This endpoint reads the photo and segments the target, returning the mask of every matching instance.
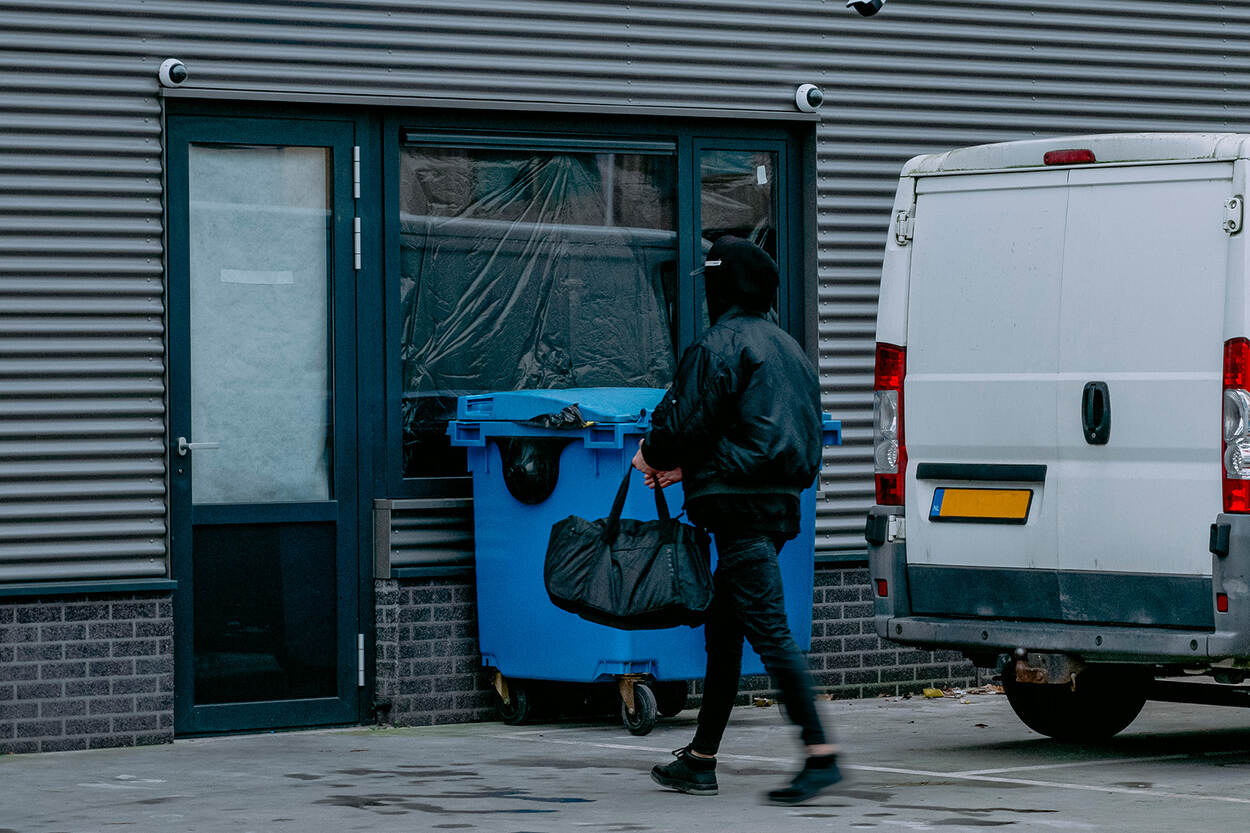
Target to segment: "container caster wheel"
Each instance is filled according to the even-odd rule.
[[[671,717],[677,715],[686,708],[688,696],[688,685],[686,681],[666,681],[654,683],[654,692],[657,702],[658,714],[662,717]]]
[[[527,693],[524,689],[518,686],[511,686],[509,701],[499,700],[497,704],[497,712],[501,720],[507,725],[520,725],[529,717],[530,709]]]
[[[631,714],[628,699],[622,698],[621,713],[622,723],[631,734],[638,736],[647,735],[657,723],[658,713],[656,698],[650,687],[644,684],[638,683],[633,685],[633,709]]]
[[[516,684],[509,684],[502,675],[497,673],[494,682],[497,695],[496,710],[500,719],[507,725],[521,725],[529,716],[531,711],[526,689]]]

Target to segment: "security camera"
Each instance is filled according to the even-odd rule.
[[[811,113],[816,112],[823,103],[824,97],[822,90],[814,84],[807,83],[799,86],[796,90],[795,97],[795,101],[797,108],[801,111]]]
[[[161,85],[165,87],[177,87],[188,79],[188,70],[181,60],[170,58],[161,63],[158,73],[158,77]]]
[[[846,7],[855,9],[861,16],[871,16],[876,14],[883,6],[886,0],[847,0]]]

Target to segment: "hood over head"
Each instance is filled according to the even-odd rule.
[[[737,306],[754,313],[765,314],[774,306],[779,285],[779,273],[776,264],[764,250],[750,241],[729,234],[719,238],[709,250],[703,269],[705,290],[710,318],[715,323],[729,308]]]

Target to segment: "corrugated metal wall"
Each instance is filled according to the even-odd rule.
[[[913,155],[973,144],[1056,135],[1124,131],[1250,131],[1250,5],[1206,0],[1051,0],[1042,3],[1007,0],[890,0],[879,15],[863,21],[841,19],[820,38],[835,63],[816,75],[828,95],[818,136],[821,367],[827,408],[844,418],[844,446],[827,456],[817,544],[828,551],[862,552],[864,508],[872,503],[871,428],[872,357],[880,263],[898,169]]]
[[[466,567],[472,565],[474,552],[473,503],[471,498],[380,500],[374,501],[375,544],[375,576],[389,578],[393,570],[411,567]]]
[[[160,148],[160,106],[148,76],[132,57],[110,53],[101,40],[74,33],[75,24],[49,9],[8,3],[0,12],[0,582],[166,576],[165,514],[162,218]],[[7,19],[11,14],[36,25],[17,32]]]
[[[862,551],[862,518],[871,498],[870,439],[872,342],[879,263],[895,176],[903,161],[917,153],[986,141],[1053,134],[1115,130],[1250,130],[1250,7],[1211,0],[890,1],[879,16],[863,20],[832,0],[658,0],[622,2],[583,0],[212,2],[173,0],[0,1],[0,580],[164,575],[164,493],[160,121],[155,73],[161,59],[176,55],[192,72],[187,87],[422,97],[522,102],[747,110],[789,110],[797,83],[818,82],[828,95],[818,139],[821,366],[828,408],[844,420],[846,445],[829,453],[819,520],[819,546],[826,551]]]

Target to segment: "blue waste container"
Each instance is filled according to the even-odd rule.
[[[608,516],[618,486],[648,428],[651,411],[665,393],[661,389],[585,388],[581,389],[515,391],[462,397],[448,431],[453,445],[465,447],[473,480],[478,634],[483,665],[493,670],[503,719],[519,724],[528,716],[534,681],[589,683],[617,681],[621,695],[623,723],[636,735],[650,731],[658,715],[669,716],[684,709],[688,680],[702,678],[706,660],[702,628],[680,627],[660,630],[624,631],[589,622],[556,607],[547,596],[542,572],[551,525],[572,514],[591,519]],[[789,623],[802,649],[810,648],[814,570],[814,525],[816,485],[801,495],[802,523],[800,534],[785,545],[779,557]],[[657,514],[652,496],[637,473],[625,506],[624,517],[653,520]],[[557,413],[575,403],[588,426],[573,429],[537,427],[528,423],[537,417]],[[743,674],[763,674],[763,663],[747,645],[743,660]],[[664,490],[674,516],[683,505],[680,483]],[[825,419],[825,444],[840,443],[840,422]]]

